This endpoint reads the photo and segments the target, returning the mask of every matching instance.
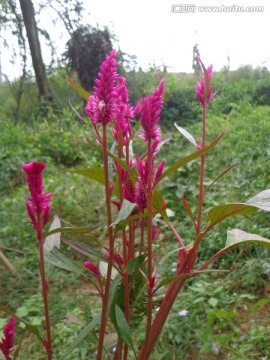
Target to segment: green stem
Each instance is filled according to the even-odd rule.
[[[109,256],[105,289],[104,299],[102,305],[102,309],[101,322],[100,326],[98,347],[97,354],[97,360],[102,360],[103,345],[106,329],[108,318],[108,305],[110,288],[112,269],[113,264],[114,248],[114,242],[113,229],[110,225],[112,224],[112,218],[110,198],[109,183],[108,161],[107,148],[107,127],[103,125],[103,144],[102,142],[103,150],[104,176],[105,186],[106,201],[107,219],[107,225],[109,241]]]

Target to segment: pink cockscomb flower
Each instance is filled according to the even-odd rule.
[[[86,261],[82,264],[84,264],[84,267],[88,269],[93,275],[99,279],[100,279],[101,275],[99,269],[94,265],[90,262]]]
[[[149,183],[148,182],[148,159],[143,161],[139,156],[136,156],[136,164],[138,172],[138,180],[135,187],[135,202],[138,206],[141,213],[147,206],[147,191]],[[164,167],[164,163],[162,160],[157,167],[156,172],[154,166],[155,155],[153,155],[151,159],[150,175],[151,179],[151,191],[153,191],[156,185],[160,179],[163,173]]]
[[[41,226],[44,227],[49,220],[50,212],[50,199],[53,195],[52,193],[46,194],[43,190],[43,185],[42,172],[46,166],[46,164],[41,162],[32,162],[21,166],[26,173],[26,181],[31,195],[28,199],[28,203],[26,205],[27,211],[33,225],[35,229],[37,229],[38,223],[42,220]]]
[[[197,97],[203,108],[207,106],[207,105],[212,99],[212,86],[210,82],[212,78],[212,71],[213,65],[210,65],[206,70],[204,65],[201,61],[199,58],[199,60],[203,68],[205,75],[203,75],[200,83],[197,83],[196,89],[196,93]]]
[[[94,124],[102,123],[104,127],[109,123],[116,118],[118,106],[117,101],[117,93],[115,85],[118,75],[116,71],[117,63],[115,59],[116,55],[116,50],[112,50],[100,67],[100,71],[98,77],[95,81],[94,94],[89,97],[85,110],[87,114],[91,119]]]
[[[11,360],[13,359],[9,356],[10,352],[14,345],[14,339],[16,323],[16,318],[14,317],[12,317],[10,321],[5,325],[3,331],[4,337],[1,339],[0,344],[0,348],[2,352],[5,357],[5,360]]]
[[[118,83],[116,88],[118,101],[118,109],[115,124],[112,130],[115,141],[120,142],[118,141],[122,138],[123,145],[126,145],[127,141],[131,136],[131,128],[130,121],[140,112],[141,104],[141,99],[136,106],[137,107],[132,108],[129,103],[129,98],[128,91],[126,87],[126,80],[123,76],[118,78]]]
[[[146,141],[151,139],[153,140],[160,141],[161,136],[161,132],[157,124],[159,120],[161,110],[163,101],[162,97],[164,92],[164,82],[165,81],[161,80],[158,86],[153,93],[153,94],[145,98],[143,103],[141,115],[142,134],[138,136],[142,138]]]

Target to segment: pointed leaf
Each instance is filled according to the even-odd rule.
[[[238,164],[236,163],[234,164],[229,167],[224,171],[220,174],[218,176],[209,186],[205,189],[204,194],[206,194],[207,190],[208,192],[210,188],[222,177],[226,174],[233,168]]]
[[[234,229],[232,230],[228,230],[227,233],[227,239],[225,247],[229,247],[233,246],[238,245],[241,243],[246,243],[255,242],[259,243],[264,246],[269,248],[270,250],[270,240],[259,235],[246,232],[239,229]]]
[[[156,151],[156,154],[159,152],[163,145],[170,141],[172,139],[172,135],[171,134],[168,136],[158,144]]]
[[[220,222],[224,219],[231,216],[242,215],[250,215],[255,213],[259,210],[262,210],[270,212],[270,188],[258,194],[254,198],[249,199],[247,203],[233,203],[222,205],[216,206],[210,209],[207,219],[211,222],[208,228],[212,227],[216,224]]]
[[[124,200],[121,207],[120,211],[115,222],[110,225],[116,225],[122,220],[124,220],[128,218],[129,216],[138,206],[136,203],[132,203],[129,201],[125,199]]]
[[[45,253],[44,256],[45,261],[55,266],[68,271],[81,274],[83,273],[83,268],[81,268],[72,260],[60,250],[56,247],[54,247],[53,250],[48,253]]]
[[[65,239],[62,241],[76,251],[82,254],[91,258],[98,259],[106,260],[107,259],[105,255],[102,252],[95,249],[91,246],[82,242],[73,240],[74,241]]]
[[[133,169],[130,168],[129,165],[125,164],[127,163],[121,159],[113,154],[108,150],[107,151],[107,155],[115,161],[124,169],[128,172],[132,180],[136,181],[137,179],[137,177]],[[90,146],[101,153],[101,154],[103,153],[103,149],[99,146],[95,144],[91,143],[89,143],[89,147]]]
[[[91,94],[80,86],[81,85],[76,84],[67,74],[66,79],[70,84],[79,94],[79,95],[87,101]]]
[[[92,179],[101,184],[104,185],[105,181],[104,180],[104,168],[102,167],[97,167],[93,168],[82,169],[70,170],[66,170],[69,172],[74,173],[85,176]]]
[[[100,226],[98,225],[94,227],[71,227],[57,228],[50,231],[43,236],[47,237],[53,234],[60,233],[68,232],[70,233],[87,234],[95,230]]]
[[[259,244],[265,247],[270,250],[270,240],[266,238],[261,237],[260,235],[248,233],[238,229],[234,229],[232,230],[228,230],[227,235],[227,241],[225,247],[214,255],[202,265],[199,269],[199,271],[204,269],[215,260],[225,253],[234,248],[240,245],[245,244]]]
[[[43,244],[44,254],[47,253],[49,253],[55,246],[60,249],[60,240],[61,232],[56,232],[46,237],[44,242]],[[49,229],[49,232],[53,231],[53,230],[61,228],[61,223],[59,217],[55,213],[54,218],[54,219]]]
[[[130,274],[136,272],[144,262],[146,258],[146,255],[144,254],[141,255],[131,260],[128,264],[128,274]]]
[[[183,128],[177,125],[175,121],[174,126],[178,129],[176,130],[180,131],[183,136],[194,145],[194,146],[197,150],[197,143],[193,136],[186,130]]]
[[[155,290],[156,291],[163,286],[168,284],[172,282],[184,279],[195,276],[196,273],[194,272],[192,273],[187,273],[175,276],[172,276],[164,279],[160,281],[158,285]]]
[[[194,224],[196,223],[196,221],[193,213],[189,204],[185,198],[183,194],[182,197],[182,201],[185,209],[188,215]]]
[[[118,286],[119,283],[122,278],[120,274],[118,273],[116,277],[114,279],[111,285],[110,289],[108,305],[108,312],[110,312],[113,302]]]
[[[249,204],[253,204],[260,209],[266,211],[270,212],[270,189],[266,189],[253,197],[246,202]]]
[[[224,135],[226,133],[222,132],[220,136],[216,139],[208,146],[198,151],[179,160],[172,165],[167,169],[164,172],[160,178],[159,181],[163,179],[176,171],[176,170],[192,161],[192,160],[196,159],[210,151],[210,150],[216,146],[216,145],[221,139]]]
[[[117,304],[115,307],[115,311],[116,319],[118,327],[119,335],[124,341],[124,342],[130,346],[132,346],[132,339],[130,331],[129,324],[128,324],[124,314],[120,307]]]

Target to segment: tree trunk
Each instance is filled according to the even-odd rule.
[[[51,95],[46,74],[45,67],[43,62],[41,50],[35,18],[35,14],[33,4],[31,0],[20,0],[20,4],[29,44],[32,60],[33,65],[40,96],[42,101],[49,102],[51,99]]]

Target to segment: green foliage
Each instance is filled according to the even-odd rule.
[[[20,165],[28,161],[39,160],[47,162],[48,166],[44,175],[45,190],[54,192],[51,205],[69,222],[63,235],[68,237],[68,229],[72,230],[72,240],[63,240],[63,253],[75,263],[81,263],[86,256],[92,259],[102,258],[102,254],[95,249],[96,242],[102,234],[102,230],[87,234],[88,229],[103,219],[103,189],[92,173],[90,178],[78,176],[81,168],[96,169],[100,155],[82,141],[85,135],[72,114],[64,108],[59,113],[49,110],[45,119],[31,114],[26,124],[20,121],[15,125],[9,121],[0,121],[1,133],[1,173],[0,178],[1,196],[0,211],[3,222],[0,231],[0,245],[20,249],[25,254],[7,253],[23,277],[19,285],[5,269],[0,291],[2,301],[28,319],[35,316],[34,323],[41,321],[37,284],[38,280],[36,249],[24,207],[24,200],[27,193]],[[214,359],[213,343],[219,344],[219,359],[270,356],[268,348],[270,326],[265,320],[269,315],[266,288],[270,278],[269,257],[265,251],[254,246],[247,248],[244,243],[239,250],[235,250],[227,257],[214,264],[212,268],[229,269],[236,263],[236,270],[225,277],[223,273],[209,274],[187,281],[191,286],[183,292],[175,304],[152,358],[157,360],[173,358],[183,360],[188,352],[192,358]],[[219,97],[211,105],[210,115],[207,120],[208,132],[207,145],[226,127],[225,139],[219,142],[213,151],[206,155],[206,186],[212,184],[223,169],[238,161],[238,166],[217,181],[207,192],[204,208],[213,208],[219,203],[244,201],[269,186],[268,158],[270,109],[267,105],[268,78],[259,81],[251,80],[228,82],[220,93],[232,106],[219,110],[215,104]],[[85,359],[90,347],[93,352],[96,341],[95,328],[99,320],[92,322],[98,312],[96,299],[85,290],[86,285],[81,276],[51,268],[51,305],[54,321],[56,359],[60,358],[68,348],[74,350],[65,359],[80,360]],[[198,163],[194,156],[191,163],[186,164],[168,177],[164,178],[160,190],[162,195],[157,202],[163,206],[163,196],[167,202],[167,207],[178,214],[172,219],[175,227],[180,229],[186,244],[193,239],[192,221],[184,209],[178,212],[183,194],[189,205],[189,213],[195,213]],[[133,312],[130,324],[130,335],[139,328],[145,330],[143,319],[146,309],[145,301],[147,289],[146,281],[139,269],[145,260],[137,258],[128,268]],[[226,220],[206,237],[199,254],[199,265],[225,245],[227,227],[235,228],[234,219]],[[179,159],[195,151],[182,135],[174,132],[169,151],[166,143],[158,155],[166,160],[167,170]],[[244,217],[238,226],[247,233],[255,233],[269,238],[269,215],[259,215],[253,224]],[[117,281],[114,285],[110,300],[113,313],[118,306],[118,322],[115,316],[110,319],[123,330],[126,324],[122,323],[124,310],[122,284]],[[175,241],[164,227],[160,218],[155,218],[161,225],[161,232],[157,245],[164,255],[175,248]],[[22,359],[30,358],[33,353],[36,359],[42,359],[38,345],[30,338],[22,350]],[[158,267],[163,276],[169,278],[173,276],[177,252]],[[150,71],[144,78],[148,94],[156,85],[155,73]],[[187,128],[198,142],[200,135],[200,124],[194,123]],[[173,74],[168,74],[170,92],[181,90]],[[198,110],[200,106],[186,102],[184,109],[188,116]],[[79,319],[79,323],[66,323],[63,319],[70,312]],[[192,81],[186,78],[182,92],[183,98]],[[137,337],[132,336],[135,348],[140,343],[140,332]],[[84,304],[90,304],[94,315],[89,316]],[[188,309],[187,317],[177,314],[183,309]],[[182,127],[185,118],[181,114],[182,120],[175,119]],[[81,285],[73,299],[74,288]],[[74,255],[70,250],[71,246],[78,252]],[[66,171],[71,166],[75,167],[73,172]],[[143,84],[143,73],[139,74]],[[62,297],[59,305],[60,292]]]

